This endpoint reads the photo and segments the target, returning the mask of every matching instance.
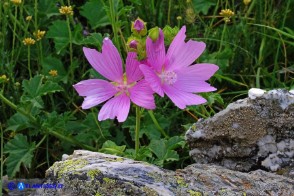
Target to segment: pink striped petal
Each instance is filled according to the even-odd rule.
[[[155,103],[153,93],[154,93],[148,84],[145,80],[141,80],[134,86],[130,89],[129,90],[130,94],[130,98],[132,102],[141,107],[148,109],[155,109]]]
[[[160,78],[156,75],[155,71],[150,67],[149,67],[146,65],[142,64],[139,66],[141,70],[144,75],[145,79],[148,83],[152,89],[152,90],[158,94],[162,97],[164,96],[164,93],[162,89],[161,82]]]
[[[190,92],[196,92],[194,93],[202,92],[206,92],[215,91],[216,89],[209,84],[204,81],[207,80],[218,70],[218,66],[217,66],[213,64],[197,64],[187,67],[185,67],[177,71],[177,81],[172,85],[176,88],[183,91]]]
[[[131,83],[140,80],[142,77],[143,79],[143,74],[140,69],[139,67],[140,63],[137,59],[137,54],[134,52],[129,52],[126,59],[126,74],[128,83]]]
[[[151,38],[148,37],[146,41],[146,48],[148,60],[148,64],[149,64],[157,71],[161,71],[163,64],[164,66],[165,60],[165,51],[164,40],[164,36],[162,31],[160,28],[159,36],[158,38],[154,43]]]
[[[128,96],[124,93],[120,95],[115,97],[114,97],[105,103],[101,109],[98,116],[98,120],[100,121],[108,119],[114,119],[116,116],[119,122],[124,122],[126,119],[128,115],[130,107],[130,100]]]
[[[186,44],[184,40],[186,36],[185,33],[186,29],[184,25],[172,42],[169,49],[168,50],[166,58],[166,70],[173,71],[173,70],[177,70],[190,65],[202,54],[205,49],[206,46],[204,42],[200,42],[191,40],[189,40]]]
[[[172,101],[175,105],[181,109],[187,108],[185,107],[188,105],[197,105],[202,104],[206,102],[206,100],[200,96],[196,95],[192,93],[182,91],[177,89],[173,87],[168,85],[164,85],[163,87],[164,91],[166,94]]]
[[[105,38],[103,41],[102,50],[102,54],[107,64],[107,65],[111,71],[111,72],[115,78],[115,80],[112,80],[117,82],[121,81],[123,74],[122,60],[119,53],[117,49],[109,38]]]
[[[97,50],[84,47],[83,48],[84,53],[87,59],[94,69],[103,76],[111,81],[120,82],[122,81],[123,74],[122,63],[121,59],[117,50],[110,40],[106,37],[103,42],[102,51],[100,54]]]
[[[87,79],[89,80],[85,80],[81,81],[74,85],[73,86],[80,96],[92,96],[92,95],[112,93],[113,95],[117,92],[116,91],[113,85],[109,82],[104,80],[98,79]]]

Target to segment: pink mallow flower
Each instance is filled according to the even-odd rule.
[[[170,44],[167,54],[165,51],[164,40],[164,36],[161,30],[158,38],[154,43],[148,36],[146,43],[147,58],[148,65],[144,64],[140,64],[140,68],[144,75],[146,80],[154,91],[162,97],[166,94],[172,101],[175,105],[181,109],[183,109],[188,105],[196,105],[205,103],[207,101],[200,96],[192,93],[208,92],[217,90],[204,81],[207,80],[219,69],[217,65],[205,63],[191,65],[202,53],[206,47],[205,43],[191,40],[185,42],[186,34],[185,36],[186,28],[184,25]]]
[[[82,109],[88,109],[97,105],[105,101],[107,101],[102,107],[99,113],[98,118],[99,121],[107,119],[113,119],[117,116],[118,121],[121,122],[125,121],[129,113],[131,101],[137,105],[147,109],[155,109],[155,104],[153,94],[154,93],[149,86],[147,82],[143,79],[143,75],[139,68],[140,63],[136,60],[137,56],[135,52],[129,52],[126,61],[126,72],[124,75],[122,61],[118,51],[109,38],[105,38],[103,41],[102,49],[101,53],[94,49],[84,47],[83,50],[86,57],[92,67],[109,81],[100,79],[93,79],[85,80],[73,85],[79,95],[85,97],[82,105]]]

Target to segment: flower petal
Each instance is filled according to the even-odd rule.
[[[150,67],[149,67],[146,65],[142,64],[139,66],[141,70],[144,75],[145,79],[148,83],[152,89],[152,90],[158,94],[162,97],[164,96],[164,92],[163,92],[160,78],[156,75],[155,71]]]
[[[73,86],[80,96],[90,96],[94,95],[101,94],[113,93],[113,96],[116,92],[116,91],[113,85],[109,82],[104,80],[98,79],[87,79],[89,80],[85,80],[81,81],[74,85]]]
[[[182,91],[177,89],[173,87],[168,85],[164,85],[163,87],[164,91],[166,94],[172,101],[175,105],[181,109],[187,108],[185,107],[188,105],[197,105],[202,104],[206,102],[206,100],[200,96],[196,95],[192,93]]]
[[[102,54],[107,64],[107,65],[111,70],[111,72],[114,78],[116,78],[114,81],[118,82],[121,81],[123,74],[122,60],[119,53],[117,49],[109,38],[105,38],[103,41],[102,50]]]
[[[216,90],[217,89],[213,87],[209,84],[204,81],[207,80],[218,70],[218,66],[217,66],[213,64],[197,64],[187,67],[181,69],[176,72],[177,76],[177,81],[172,85],[176,88],[183,91],[188,92],[196,92],[194,93],[203,92],[208,92]]]
[[[140,80],[142,77],[143,79],[143,74],[140,69],[139,67],[140,63],[137,59],[137,54],[134,52],[129,52],[126,59],[126,74],[128,83],[131,83]]]
[[[189,40],[186,44],[184,40],[186,36],[185,32],[186,29],[184,25],[172,42],[166,56],[166,70],[177,70],[182,68],[183,67],[191,65],[203,52],[206,46],[204,42],[200,42],[191,40]]]
[[[146,48],[148,60],[148,64],[149,64],[157,71],[161,71],[163,64],[164,66],[165,60],[165,51],[164,40],[164,36],[162,31],[160,28],[159,32],[159,36],[158,38],[154,43],[151,38],[147,37],[146,44]]]
[[[97,50],[84,47],[83,48],[84,53],[87,59],[94,69],[107,79],[118,82],[122,81],[123,74],[122,63],[121,59],[117,50],[110,40],[106,37],[103,42],[102,51],[100,54]]]
[[[145,80],[141,80],[134,86],[130,89],[129,90],[130,94],[130,98],[132,102],[141,107],[148,109],[155,109],[155,103],[153,93],[154,93],[147,82]]]
[[[128,115],[130,108],[130,100],[128,96],[124,93],[120,95],[115,97],[114,97],[105,103],[101,109],[98,116],[98,120],[101,121],[107,119],[114,119],[116,116],[119,122],[124,122],[126,119]]]
[[[86,96],[82,104],[82,109],[88,109],[97,105],[107,100],[116,94],[116,92],[117,92],[112,84],[104,80],[96,79],[88,79],[90,80],[85,80],[78,83],[73,86],[80,96]]]

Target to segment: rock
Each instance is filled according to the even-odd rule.
[[[251,89],[249,92],[249,98],[242,99],[228,105],[228,107],[214,116],[208,119],[199,121],[192,126],[186,133],[186,139],[190,148],[190,156],[198,163],[211,163],[223,166],[227,168],[239,171],[250,171],[258,169],[264,169],[272,171],[277,171],[293,178],[294,170],[294,111],[294,94],[285,90],[274,90],[267,92],[260,89]]]
[[[145,195],[149,196],[156,195],[231,195],[278,195],[289,196],[294,194],[294,180],[283,176],[273,174],[260,170],[249,173],[250,174],[230,170],[220,166],[197,164],[191,165],[184,169],[173,171],[166,170],[150,164],[116,156],[81,150],[75,150],[73,155],[68,156],[64,161],[56,162],[46,172],[46,181],[43,183],[52,184],[63,184],[63,187],[58,189],[37,189],[33,195],[63,195],[69,195],[73,196],[77,195],[81,195],[85,196],[90,195]]]

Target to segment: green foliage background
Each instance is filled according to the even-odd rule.
[[[103,37],[110,36],[125,58],[126,39],[131,35],[131,22],[139,17],[145,21],[149,29],[155,26],[162,28],[166,25],[173,27],[187,26],[187,38],[206,42],[207,47],[205,52],[196,62],[209,62],[217,65],[221,68],[209,82],[218,88],[218,92],[201,94],[209,101],[205,105],[188,107],[184,110],[179,110],[166,98],[162,99],[156,98],[157,107],[154,112],[158,125],[146,110],[142,110],[140,141],[141,145],[138,159],[171,169],[180,168],[191,163],[188,153],[188,148],[184,140],[184,134],[188,127],[199,118],[207,118],[225,107],[232,101],[245,96],[249,88],[256,87],[266,89],[279,88],[294,89],[294,22],[294,1],[252,0],[247,6],[240,0],[165,0],[161,1],[151,0],[98,0],[76,1],[27,0],[16,6],[10,0],[2,0],[0,10],[0,88],[0,123],[2,135],[0,142],[4,145],[1,149],[1,174],[11,177],[43,177],[45,171],[52,163],[61,159],[62,154],[71,154],[73,150],[80,148],[134,158],[134,141],[135,109],[131,108],[128,120],[120,124],[113,120],[98,122],[97,115],[101,105],[89,110],[81,110],[82,99],[71,86],[81,80],[100,77],[87,62],[82,51],[83,46],[91,47],[100,50]],[[23,44],[23,38],[34,37],[33,32],[39,29],[46,31],[45,37],[30,47]],[[59,14],[60,5],[70,5],[75,9],[72,17]],[[236,14],[230,18],[230,22],[225,23],[219,12],[223,9],[230,9]],[[58,76],[50,75],[50,70],[57,70]],[[164,129],[168,137],[161,134],[160,129]],[[33,16],[31,21],[26,20],[26,16]]]

